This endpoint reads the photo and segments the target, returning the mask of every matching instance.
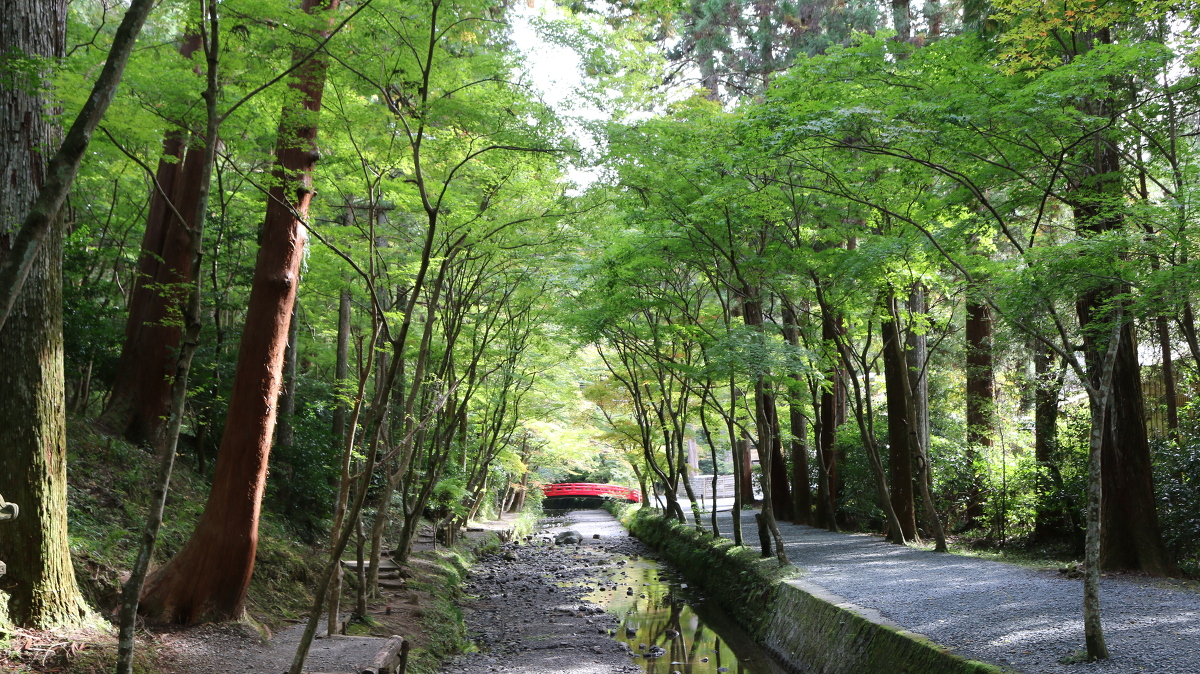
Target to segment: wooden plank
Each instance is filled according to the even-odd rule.
[[[402,637],[394,635],[387,640],[373,658],[370,665],[358,674],[398,674],[397,667],[401,660],[402,653],[407,650],[405,641]]]

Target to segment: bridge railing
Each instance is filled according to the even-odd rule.
[[[640,494],[635,490],[614,485],[594,483],[557,483],[543,486],[543,492],[547,498],[564,497],[611,496],[635,502],[640,502]]]

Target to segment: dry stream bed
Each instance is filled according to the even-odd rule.
[[[478,649],[443,664],[442,672],[469,674],[488,672],[599,674],[603,673],[700,674],[731,672],[742,674],[781,674],[786,671],[750,640],[749,636],[636,539],[630,537],[618,521],[605,511],[583,510],[547,518],[529,541],[507,544],[479,561],[467,579],[466,593],[472,597],[463,607],[469,634]],[[578,531],[582,539],[578,544],[554,545],[554,537],[566,531]]]

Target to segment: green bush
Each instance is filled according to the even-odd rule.
[[[1159,517],[1166,543],[1172,552],[1181,571],[1193,576],[1200,576],[1200,439],[1188,437],[1178,445],[1164,439],[1154,442],[1155,482]]]

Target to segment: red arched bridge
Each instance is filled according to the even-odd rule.
[[[615,485],[595,483],[556,483],[542,486],[546,498],[609,498],[623,500],[631,502],[641,502],[640,493],[636,490]]]

